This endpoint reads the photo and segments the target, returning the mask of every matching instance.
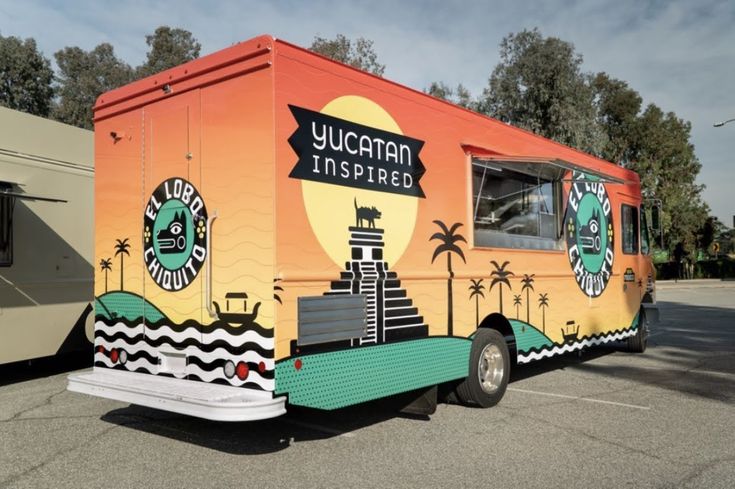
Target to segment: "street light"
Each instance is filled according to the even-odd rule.
[[[721,127],[731,122],[735,121],[735,118],[727,120],[717,123],[713,124],[714,127]]]

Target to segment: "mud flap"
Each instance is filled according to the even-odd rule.
[[[437,395],[438,389],[436,385],[432,387],[411,391],[400,396],[401,406],[399,412],[406,414],[419,415],[430,415],[435,413],[437,405]]]
[[[655,305],[644,304],[642,305],[645,312],[646,319],[649,324],[655,324],[660,322],[659,308]]]

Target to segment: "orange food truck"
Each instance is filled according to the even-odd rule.
[[[107,288],[102,271],[96,271],[94,370],[69,376],[69,390],[216,420],[256,420],[282,415],[288,404],[329,410],[405,392],[424,392],[435,406],[438,384],[464,403],[487,407],[498,403],[506,390],[510,367],[612,341],[626,340],[633,351],[645,350],[648,319],[656,313],[653,271],[638,176],[631,171],[525,131],[342,64],[268,36],[261,36],[102,95],[95,105],[95,257],[120,256],[120,288]]]

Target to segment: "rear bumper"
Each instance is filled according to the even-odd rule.
[[[249,421],[272,418],[285,414],[286,396],[273,397],[272,393],[237,387],[226,386],[166,377],[101,368],[95,368],[91,371],[69,375],[67,389],[71,391],[198,417],[218,421]]]

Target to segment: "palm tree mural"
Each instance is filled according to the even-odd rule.
[[[539,294],[539,306],[542,310],[542,322],[543,332],[545,335],[545,308],[549,306],[549,301],[547,292],[543,294]]]
[[[101,259],[100,262],[100,269],[105,272],[105,293],[109,292],[108,291],[108,271],[111,271],[111,267],[112,263],[111,258],[106,258],[108,259]]]
[[[521,281],[523,285],[521,291],[526,290],[527,318],[526,322],[530,324],[530,291],[535,289],[533,287],[534,278],[535,274],[527,275],[529,274],[524,274],[523,278]]]
[[[513,276],[515,273],[505,269],[509,262],[510,261],[505,261],[501,266],[495,261],[493,260],[490,262],[496,269],[491,273],[492,281],[490,285],[490,291],[497,284],[499,284],[499,310],[500,314],[503,314],[502,287],[504,283],[508,288],[512,290],[508,277]]]
[[[124,255],[130,256],[128,249],[130,248],[130,244],[128,242],[128,238],[123,239],[125,240],[116,239],[115,250],[115,256],[120,255],[120,290],[123,291],[124,290],[123,283]]]
[[[521,295],[520,294],[518,295],[513,295],[514,299],[513,303],[516,308],[517,318],[518,320],[519,318],[519,306],[521,305],[522,301]]]
[[[447,266],[449,274],[447,286],[448,296],[447,335],[453,336],[453,312],[452,289],[452,282],[454,275],[451,263],[451,257],[453,253],[457,254],[466,264],[466,260],[463,252],[456,243],[461,241],[466,243],[466,239],[461,235],[455,233],[462,223],[454,223],[449,229],[441,220],[432,221],[441,228],[442,232],[437,232],[431,236],[430,241],[436,239],[442,242],[434,251],[432,258],[432,264],[439,255],[443,253],[447,253]]]
[[[469,288],[470,292],[470,300],[475,296],[476,306],[476,327],[479,327],[479,297],[485,298],[484,293],[481,291],[486,288],[482,285],[483,279],[470,279],[472,284]]]

